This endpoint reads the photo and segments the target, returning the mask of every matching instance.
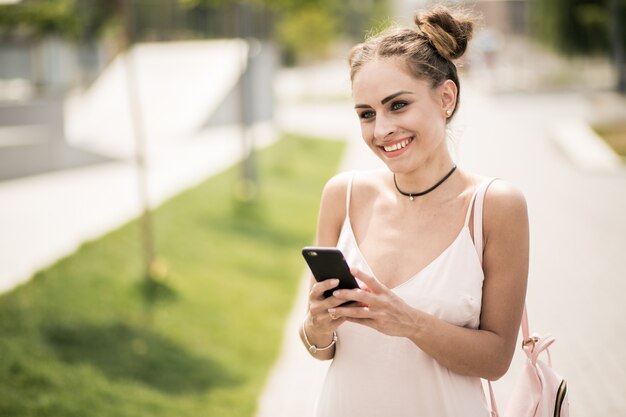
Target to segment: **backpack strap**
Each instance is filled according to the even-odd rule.
[[[493,417],[499,417],[499,413],[497,407],[495,396],[492,386],[491,381],[487,381],[488,384],[490,405],[490,416]]]
[[[473,229],[474,245],[476,249],[480,263],[482,266],[483,256],[483,208],[485,195],[488,188],[497,178],[491,178],[485,181],[484,181],[477,187],[474,204],[474,214]]]

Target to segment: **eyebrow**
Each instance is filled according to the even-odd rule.
[[[403,90],[392,94],[382,99],[381,102],[383,105],[398,96],[405,94],[414,94],[414,93],[410,91]],[[358,104],[353,107],[355,108],[370,108],[372,107],[366,104]]]

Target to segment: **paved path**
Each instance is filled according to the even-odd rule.
[[[460,165],[471,171],[508,180],[522,189],[528,201],[531,227],[531,260],[528,305],[532,330],[539,333],[550,332],[558,338],[552,350],[555,366],[569,381],[572,417],[600,416],[621,417],[626,415],[626,318],[626,304],[623,300],[626,288],[626,217],[626,171],[622,169],[605,172],[584,170],[571,162],[554,142],[554,126],[564,119],[586,120],[593,110],[585,97],[576,93],[529,94],[486,94],[468,82],[465,87],[461,112],[453,128],[454,146]],[[304,280],[292,315],[286,328],[283,353],[260,400],[257,417],[307,417],[311,415],[327,364],[317,362],[308,356],[298,340],[297,331],[305,310],[306,285]],[[319,132],[316,126],[334,126],[335,130],[347,132],[350,145],[341,170],[366,168],[376,164],[368,155],[365,146],[359,146],[352,110],[342,110],[339,102],[334,111],[324,112],[311,123],[311,106],[290,109],[289,117],[293,126],[305,131]],[[503,410],[523,359],[517,351],[510,372],[495,385],[498,402]]]
[[[588,102],[580,94],[564,94],[476,96],[480,104],[471,108],[469,118],[473,121],[463,141],[462,164],[469,169],[508,179],[523,190],[528,201],[531,229],[531,258],[528,300],[531,328],[538,332],[552,332],[558,339],[552,351],[556,366],[570,381],[572,416],[626,416],[626,350],[621,345],[626,339],[626,308],[622,298],[626,284],[626,263],[622,262],[626,244],[626,174],[624,170],[608,174],[580,170],[553,143],[553,128],[560,120],[571,118],[585,120],[592,111]],[[497,386],[504,399],[509,391],[514,371]],[[514,362],[513,371],[519,368]]]

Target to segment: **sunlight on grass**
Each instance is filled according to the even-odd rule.
[[[626,161],[626,124],[612,124],[608,125],[593,126],[597,134],[606,141],[612,149]]]
[[[169,274],[164,284],[171,292],[170,296],[147,304],[141,288],[142,275],[138,225],[135,221],[96,241],[85,244],[75,254],[36,274],[31,282],[0,298],[0,416],[177,416],[253,416],[259,394],[280,347],[280,337],[304,268],[299,249],[313,241],[319,198],[324,183],[335,171],[343,144],[336,142],[288,137],[258,155],[259,197],[252,203],[239,202],[231,196],[239,171],[235,167],[172,199],[154,213],[157,254],[167,262]]]

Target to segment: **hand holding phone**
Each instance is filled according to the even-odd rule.
[[[340,250],[334,247],[317,247],[311,246],[302,248],[302,253],[315,279],[319,282],[328,279],[339,279],[339,283],[337,287],[324,292],[324,297],[329,297],[336,289],[357,289],[359,286],[354,276],[351,274],[350,269],[343,255]]]

